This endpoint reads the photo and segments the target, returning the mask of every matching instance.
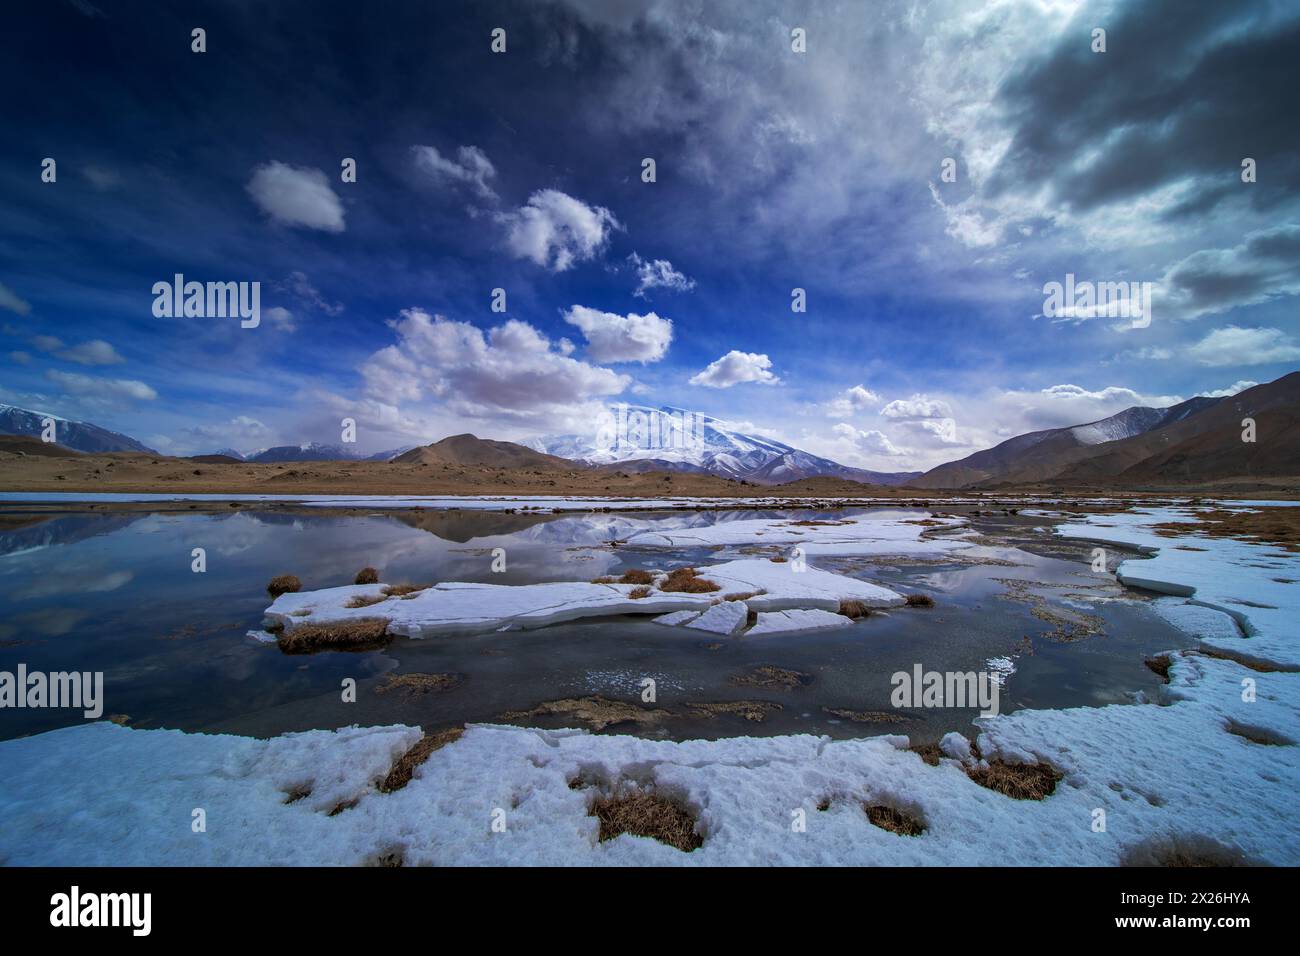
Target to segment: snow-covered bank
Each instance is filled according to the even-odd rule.
[[[1250,705],[1240,701],[1241,667],[1228,661],[1180,655],[1166,706],[1119,705],[1096,709],[1026,712],[986,721],[979,742],[985,757],[1048,761],[1065,774],[1055,793],[1040,802],[1015,800],[975,784],[952,760],[929,767],[896,736],[844,741],[808,736],[672,742],[482,725],[430,756],[403,790],[385,794],[375,789],[394,759],[420,737],[417,729],[387,727],[287,735],[270,740],[133,730],[102,722],[0,744],[6,774],[0,784],[0,861],[13,865],[174,864],[359,864],[395,852],[412,864],[919,865],[1111,865],[1149,840],[1195,845],[1204,837],[1239,851],[1247,861],[1293,865],[1300,861],[1300,831],[1293,822],[1300,765],[1296,747],[1257,745],[1226,728],[1247,726],[1297,738],[1299,674],[1260,674],[1260,698]],[[647,838],[624,835],[601,844],[589,804],[604,789],[643,785],[683,800],[696,814],[704,846],[688,854]],[[862,803],[892,805],[925,822],[921,837],[898,836],[870,824]],[[193,810],[204,810],[207,832],[190,832]],[[1105,832],[1093,831],[1098,809],[1105,812]],[[571,789],[578,777],[594,786]],[[802,815],[806,833],[791,827]],[[289,804],[288,794],[311,793]]]
[[[1121,583],[1188,598],[1190,602],[1223,612],[1239,623],[1239,628],[1208,624],[1205,615],[1194,618],[1182,611],[1186,623],[1174,620],[1177,626],[1191,626],[1191,633],[1205,644],[1240,657],[1293,669],[1300,668],[1300,586],[1300,556],[1276,546],[1196,533],[1196,510],[1173,508],[1145,508],[1123,513],[1088,518],[1085,522],[1059,525],[1056,533],[1101,544],[1119,545],[1150,553],[1150,557],[1123,560],[1115,572]],[[1186,525],[1187,531],[1174,537],[1157,533],[1154,526],[1173,523]]]

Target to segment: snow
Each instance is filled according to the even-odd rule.
[[[659,614],[675,611],[707,608],[712,599],[707,595],[653,591],[640,600],[630,597],[635,585],[564,582],[527,585],[505,585],[453,582],[440,584],[404,597],[394,596],[368,606],[347,607],[356,598],[383,597],[384,584],[354,585],[280,595],[266,611],[266,616],[289,631],[299,624],[314,624],[378,618],[389,619],[388,632],[414,638],[482,633],[506,629],[531,629],[593,616],[628,614]]]
[[[581,732],[472,725],[460,740],[432,754],[404,790],[382,795],[374,787],[392,760],[420,736],[414,728],[383,727],[291,734],[269,740],[125,728],[102,722],[0,743],[6,773],[0,781],[0,861],[10,865],[176,865],[355,864],[398,848],[407,865],[1112,865],[1148,838],[1206,836],[1239,849],[1253,862],[1286,865],[1300,863],[1300,831],[1293,825],[1294,794],[1300,771],[1296,748],[1253,744],[1226,729],[1229,720],[1298,738],[1298,673],[1261,674],[1258,701],[1241,702],[1239,664],[1179,654],[1166,706],[1129,705],[1015,713],[981,721],[980,749],[985,758],[1046,759],[1066,774],[1053,795],[1040,802],[1014,800],[974,784],[954,762],[927,767],[898,735],[839,741],[809,735],[674,742]],[[705,844],[689,855],[647,838],[623,836],[601,844],[588,809],[600,787],[651,785],[694,808]],[[869,825],[861,803],[894,805],[925,821],[921,837],[905,838]],[[207,833],[191,833],[191,810],[206,811]],[[308,786],[312,795],[286,805],[286,793]],[[795,810],[804,810],[807,833],[790,828]],[[1096,809],[1106,811],[1106,832],[1091,829]],[[354,799],[357,805],[330,818],[331,808]],[[569,789],[579,774],[597,789]],[[506,825],[505,833],[492,830],[494,810]],[[950,737],[944,754],[961,752]]]
[[[1207,624],[1207,618],[1190,619],[1188,611],[1172,612],[1196,629],[1192,633],[1207,645],[1240,656],[1300,668],[1300,630],[1297,613],[1296,585],[1286,582],[1300,579],[1300,555],[1271,545],[1194,533],[1198,519],[1194,509],[1166,508],[1140,508],[1123,513],[1089,517],[1086,522],[1058,525],[1057,534],[1141,550],[1151,556],[1125,559],[1116,569],[1116,576],[1123,584],[1186,598],[1227,615],[1241,625],[1241,630],[1230,630],[1221,622]],[[1186,525],[1189,531],[1174,538],[1156,534],[1155,525],[1172,522]],[[1185,550],[1187,546],[1205,550]]]
[[[713,629],[750,610],[771,611],[795,608],[837,610],[842,600],[857,600],[873,607],[898,606],[906,599],[889,589],[831,572],[763,559],[744,559],[699,568],[699,576],[720,585],[718,591],[695,593],[659,591],[668,574],[660,572],[646,597],[632,598],[637,585],[561,582],[521,585],[445,582],[405,596],[384,597],[384,584],[352,585],[279,595],[265,612],[267,618],[290,631],[301,623],[316,624],[382,618],[389,620],[388,632],[414,638],[537,628],[588,617],[624,614],[661,614],[686,611],[706,612],[728,594],[754,594],[729,609],[714,609],[703,628]],[[377,603],[350,608],[351,603],[378,599]]]
[[[746,636],[760,636],[777,633],[834,629],[852,625],[853,621],[846,616],[824,610],[791,610],[759,613],[757,622],[746,632]]]
[[[656,623],[681,626],[723,635],[732,635],[743,629],[747,621],[748,609],[743,601],[723,601],[714,605],[702,614],[691,612],[677,612],[655,618]]]
[[[729,521],[694,527],[648,529],[631,535],[625,540],[628,547],[713,547],[747,545],[798,547],[806,555],[939,555],[972,547],[969,543],[948,536],[923,538],[921,533],[936,528],[957,528],[967,524],[962,518],[934,518],[927,512],[921,512],[914,517],[898,518],[871,514],[836,520],[833,524],[799,525],[786,518],[760,518]],[[919,519],[938,522],[929,526],[919,524]]]

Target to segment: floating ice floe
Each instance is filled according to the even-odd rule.
[[[940,537],[922,535],[928,530],[945,527],[955,529],[967,524],[963,518],[935,518],[922,511],[916,517],[898,518],[870,514],[840,519],[822,519],[813,524],[784,518],[758,518],[721,522],[701,526],[670,529],[648,529],[631,535],[625,540],[628,547],[669,547],[673,548],[766,545],[780,546],[784,549],[797,546],[806,555],[938,555],[971,547],[970,543],[950,534]]]
[[[854,623],[851,619],[843,615],[825,610],[813,609],[788,610],[759,613],[757,622],[746,632],[746,636],[759,636],[796,631],[809,631],[833,629],[850,626]]]
[[[388,632],[414,638],[536,628],[594,616],[683,612],[712,615],[702,629],[712,630],[749,612],[797,609],[837,610],[842,600],[856,600],[874,608],[904,604],[903,596],[877,585],[814,568],[799,570],[789,562],[776,563],[766,559],[745,559],[700,568],[698,576],[718,584],[718,591],[699,593],[660,591],[657,586],[563,582],[522,585],[443,583],[405,595],[386,596],[384,584],[353,585],[279,595],[266,611],[266,617],[290,631],[301,624],[325,624],[381,618],[388,621]],[[733,603],[721,600],[727,595],[746,595]],[[654,583],[663,584],[668,575],[660,573]],[[735,603],[736,608],[721,608],[718,604]]]
[[[656,623],[674,626],[679,626],[724,635],[732,635],[744,629],[747,622],[748,610],[744,602],[739,600],[729,601],[724,600],[701,613],[690,611],[676,612],[654,618]]]

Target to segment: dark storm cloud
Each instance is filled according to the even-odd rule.
[[[1282,21],[1282,4],[1189,2],[1182,0],[1142,0],[1108,13],[1099,4],[1082,7],[1055,47],[1004,82],[998,97],[1014,130],[1011,146],[988,184],[991,195],[1047,186],[1054,200],[1079,212],[1134,198],[1188,179],[1197,183],[1196,191],[1167,213],[1171,218],[1206,214],[1240,183],[1240,160],[1252,156],[1260,166],[1259,180],[1246,195],[1257,209],[1292,196],[1300,181],[1300,124],[1281,119],[1294,114],[1296,64],[1300,59],[1300,23],[1293,6],[1288,20]],[[1107,53],[1093,53],[1089,44],[1094,26],[1107,30]]]

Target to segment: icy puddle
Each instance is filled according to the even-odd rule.
[[[0,669],[104,669],[109,720],[86,723],[58,711],[4,710],[0,762],[0,864],[943,864],[1300,863],[1295,794],[1300,777],[1299,557],[1279,547],[1200,534],[1197,510],[1170,506],[1088,517],[1052,527],[1045,515],[928,516],[921,509],[539,516],[430,512],[341,517],[319,512],[0,515]],[[407,594],[383,594],[382,584],[432,584],[401,616],[405,632],[378,650],[295,654],[245,636],[267,618],[292,623],[295,610],[342,619],[357,594],[378,608]],[[914,668],[994,673],[1001,682],[1001,714],[891,706],[889,675]],[[674,612],[547,622],[557,593],[591,610],[604,601],[686,601]],[[709,577],[754,591],[714,605],[709,588],[672,582]],[[653,805],[665,829],[640,836],[617,822]],[[298,574],[304,589],[271,602],[263,588],[276,573]],[[828,606],[856,593],[871,613],[844,624]],[[349,584],[362,566],[378,569],[380,584]],[[207,572],[190,571],[194,547],[206,550]],[[340,685],[356,678],[357,702],[340,701]],[[1107,571],[1093,571],[1094,547],[1104,547]],[[194,807],[204,808],[206,831],[191,828]],[[645,680],[654,681],[655,704],[640,701]],[[899,604],[908,595],[926,595],[933,606]],[[707,613],[724,626],[698,629]],[[507,571],[490,569],[504,548]]]
[[[260,736],[353,724],[407,723],[433,727],[500,720],[540,727],[581,726],[671,740],[810,732],[843,738],[902,731],[920,742],[969,728],[977,709],[894,708],[890,675],[913,669],[997,673],[1001,711],[1127,702],[1160,683],[1143,658],[1183,643],[1175,627],[1108,575],[1090,572],[1086,545],[1067,546],[1031,529],[1042,519],[973,519],[978,530],[1019,531],[1051,553],[979,545],[965,517],[935,519],[922,509],[559,515],[430,511],[339,515],[303,510],[189,511],[183,505],[172,511],[8,515],[9,530],[0,534],[0,670],[105,672],[105,716],[123,715],[132,727],[234,732]],[[277,619],[286,626],[380,616],[399,634],[389,645],[365,651],[289,654],[249,637]],[[676,592],[616,583],[629,569],[663,574],[688,565],[718,582],[718,591]],[[0,715],[0,737],[11,738],[80,722],[66,710],[19,709]],[[303,589],[271,601],[266,583],[283,572],[298,576]],[[594,695],[624,706],[593,717],[574,702]],[[842,599],[860,601],[870,613],[857,621],[835,613]],[[381,583],[353,586],[358,569],[376,567]],[[427,591],[385,596],[388,585],[436,585]],[[358,682],[357,700],[343,704],[339,688],[348,677]],[[889,606],[918,593],[934,600],[934,607]],[[191,571],[194,548],[204,549],[206,572]],[[642,702],[645,680],[655,681],[653,704]]]

